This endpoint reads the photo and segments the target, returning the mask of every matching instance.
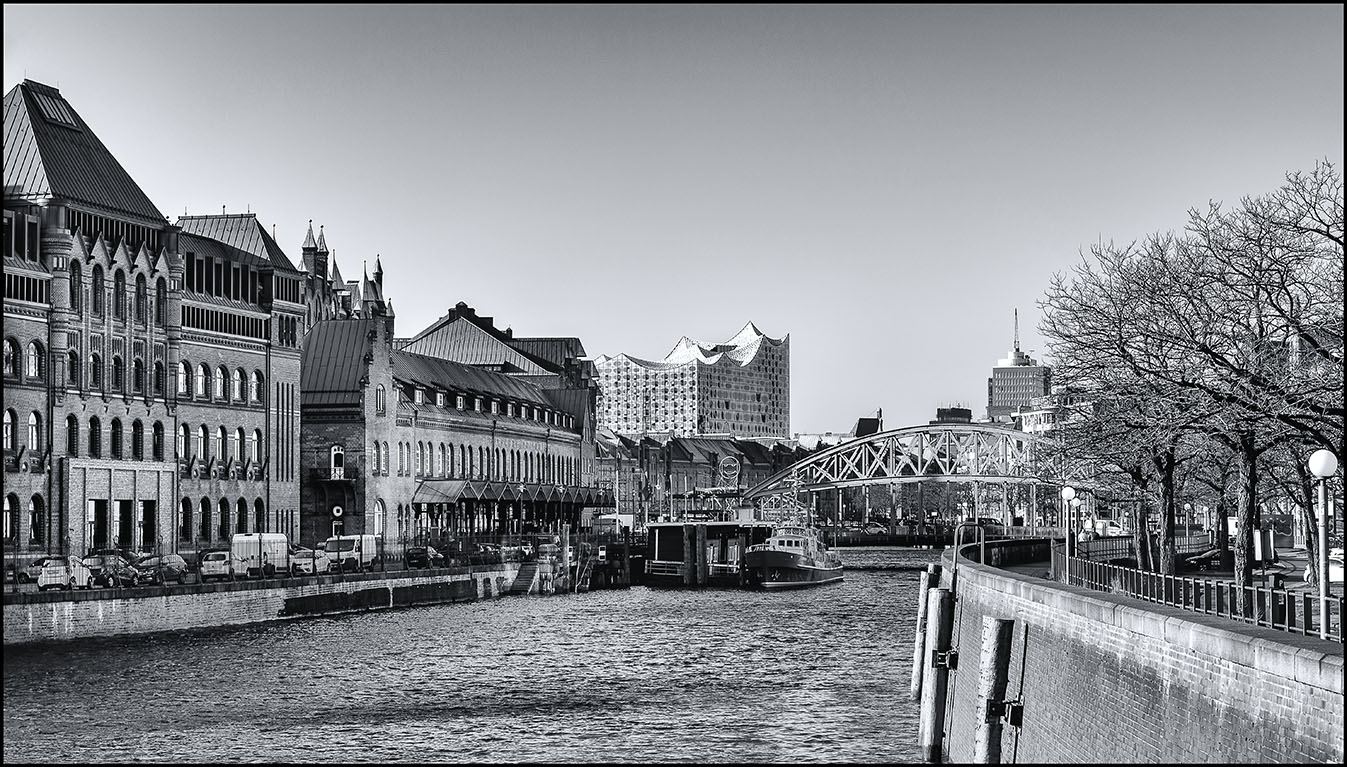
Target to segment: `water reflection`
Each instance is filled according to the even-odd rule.
[[[935,560],[934,552],[847,548],[845,582],[792,593],[632,590],[428,607],[252,626],[4,651],[4,761],[385,761],[412,762],[513,761],[563,762],[620,761],[772,762],[818,761],[917,762],[916,707],[906,699],[918,568]]]

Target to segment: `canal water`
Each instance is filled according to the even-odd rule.
[[[796,592],[686,591],[645,588],[446,605],[186,633],[4,649],[3,760],[7,763],[139,761],[438,762],[492,761],[571,762],[691,761],[698,762],[918,762],[916,705],[907,699],[919,569],[936,560],[937,551],[863,548],[840,550],[848,568],[844,582]]]

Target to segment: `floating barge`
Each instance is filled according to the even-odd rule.
[[[765,542],[772,534],[774,524],[767,522],[735,521],[684,523],[674,522],[652,523],[647,526],[647,551],[645,563],[645,585],[653,587],[741,587],[746,585],[746,571],[744,567],[744,554],[750,546]]]

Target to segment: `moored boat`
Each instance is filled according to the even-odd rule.
[[[770,589],[811,586],[843,580],[843,566],[839,554],[828,549],[814,528],[798,526],[783,526],[774,529],[773,533],[765,542],[751,546],[745,551],[744,560],[749,585]]]

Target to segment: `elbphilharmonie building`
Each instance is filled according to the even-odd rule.
[[[789,334],[779,340],[767,336],[750,321],[729,341],[711,345],[683,336],[663,360],[652,361],[621,354],[596,358],[599,385],[598,426],[623,435],[659,434],[680,437],[708,435],[788,438],[790,426]]]

